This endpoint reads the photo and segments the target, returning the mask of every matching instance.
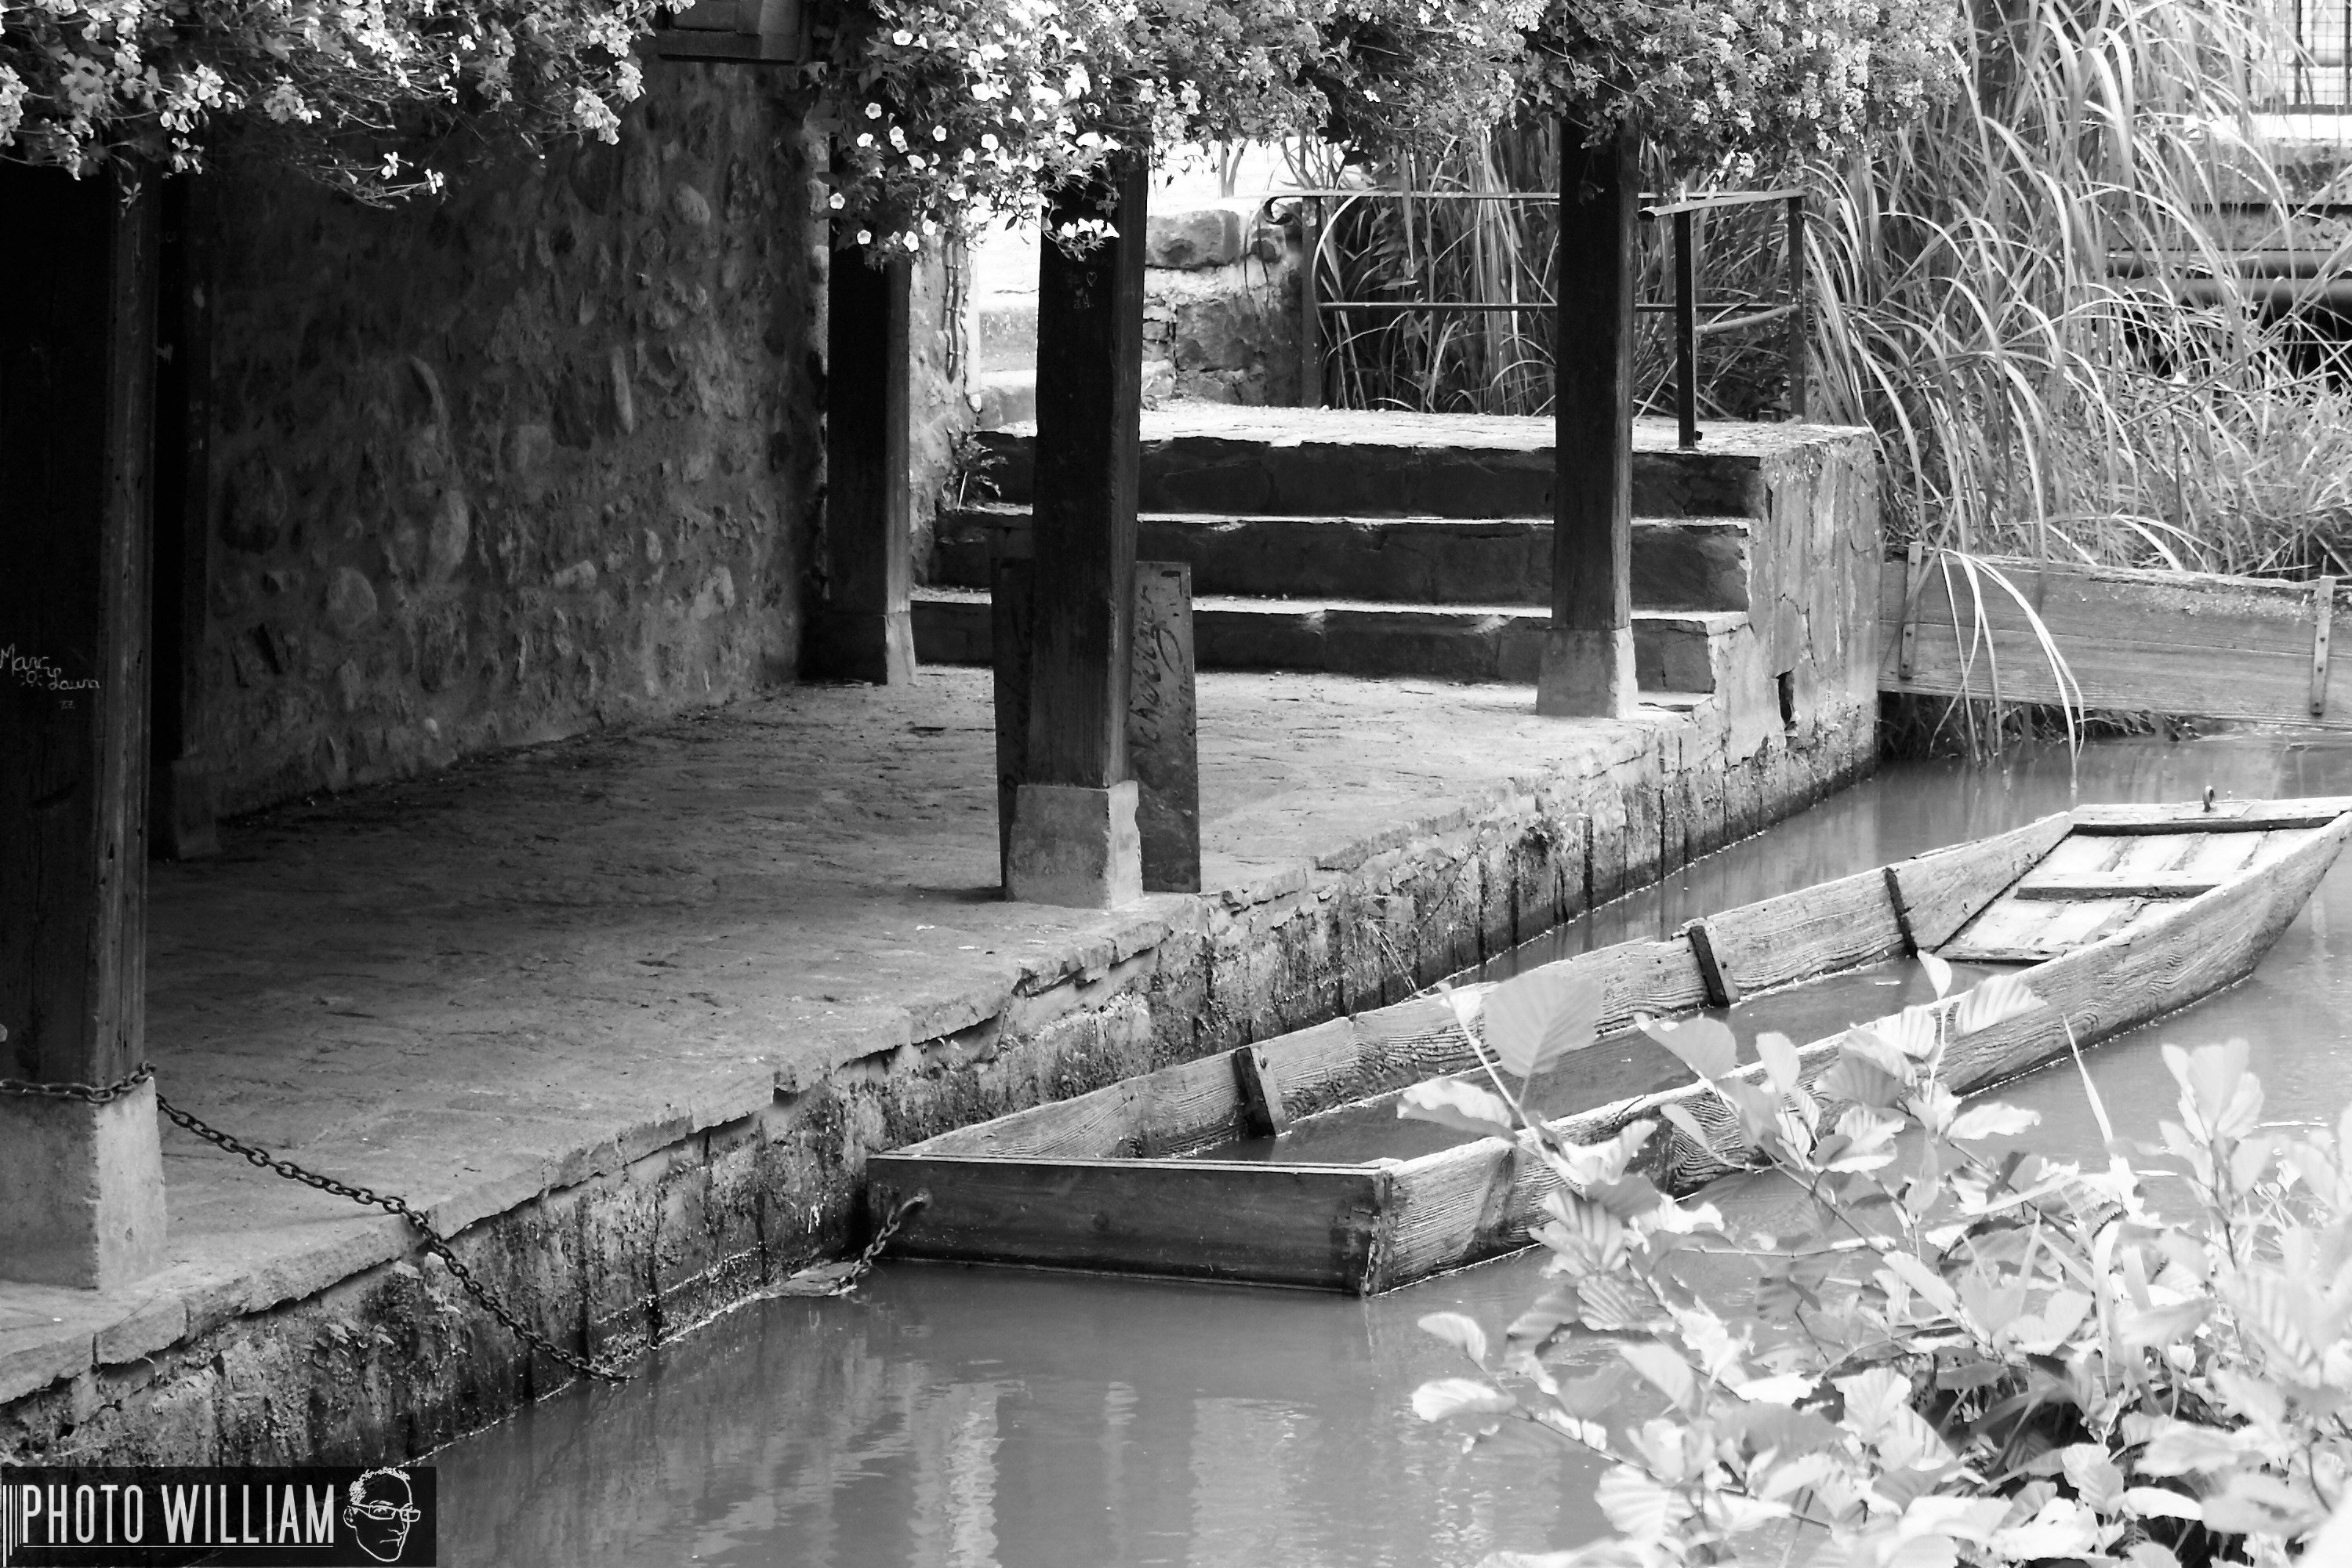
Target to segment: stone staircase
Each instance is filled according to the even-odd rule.
[[[1199,667],[1533,684],[1548,621],[1551,547],[1552,423],[1545,420],[1181,405],[1143,415],[1139,558],[1189,562],[1193,571],[1195,653]],[[1637,677],[1646,701],[1685,708],[1743,684],[1751,701],[1776,707],[1752,626],[1760,541],[1772,510],[1764,447],[1789,447],[1788,426],[1721,426],[1701,452],[1674,450],[1670,426],[1637,427],[1633,572]],[[913,622],[919,661],[986,665],[991,658],[988,594],[992,560],[1029,556],[1032,425],[983,432],[982,479],[996,499],[942,512],[927,586],[916,590]],[[1763,444],[1739,439],[1748,429],[1768,433]]]

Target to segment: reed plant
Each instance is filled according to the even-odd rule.
[[[1801,181],[1812,194],[1807,254],[1812,284],[1809,417],[1869,426],[1881,439],[1889,534],[1966,552],[2277,575],[2352,571],[2352,400],[2321,309],[2269,304],[2233,272],[2233,251],[2314,244],[2314,232],[2258,132],[2257,77],[2287,48],[2266,14],[2233,0],[1982,0],[1958,38],[1957,85],[1913,125],[1877,138],[1861,156],[1763,173],[1756,182]],[[1353,201],[1334,210],[1319,281],[1327,299],[1548,300],[1552,217],[1540,199],[1522,204]],[[1552,363],[1544,315],[1381,314],[1334,321],[1334,392],[1350,405],[1514,413],[1547,411]],[[1434,190],[1556,192],[1558,133],[1548,124],[1511,126],[1438,158],[1384,170],[1382,183]],[[1769,206],[1712,219],[1704,237],[1701,292],[1710,312],[1778,300],[1786,262],[1778,215]],[[1708,417],[1779,417],[1790,405],[1782,333],[1771,329],[1704,340],[1700,404]],[[1663,317],[1644,318],[1637,357],[1637,394],[1651,415],[1671,410],[1674,361]],[[1645,246],[1642,297],[1665,299],[1664,246]]]

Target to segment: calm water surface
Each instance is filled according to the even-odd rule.
[[[1360,1568],[1471,1563],[1491,1550],[1570,1547],[1601,1531],[1588,1465],[1548,1449],[1468,1453],[1407,1408],[1415,1384],[1461,1368],[1412,1325],[1426,1311],[1464,1309],[1496,1328],[1536,1291],[1537,1261],[1522,1255],[1362,1302],[1301,1293],[911,1264],[880,1268],[853,1301],[775,1302],[739,1313],[661,1352],[630,1385],[570,1392],[439,1453],[444,1563],[521,1568],[702,1563],[832,1568],[1119,1568],[1130,1564]],[[2017,825],[2070,804],[2065,760],[2042,752],[1993,769],[1909,763],[1515,954],[1535,963],[1602,943],[1667,934],[1687,918]],[[2352,859],[2347,860],[2248,984],[2102,1048],[2094,1071],[2121,1131],[2147,1130],[2173,1097],[2156,1047],[2247,1036],[2275,1118],[2331,1117],[2352,1092],[2352,966],[2336,961],[2335,942],[2352,940]],[[2230,738],[2177,744],[2106,743],[2084,758],[2083,801],[2182,800],[2213,784],[2226,796],[2352,793],[2352,742]],[[2002,1096],[2043,1112],[2037,1145],[2062,1154],[2097,1148],[2080,1084],[2069,1069],[2021,1079]],[[1838,994],[1854,1018],[1886,1011],[1904,995],[1892,967]]]

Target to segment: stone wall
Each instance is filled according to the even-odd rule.
[[[911,491],[912,560],[920,563],[929,559],[938,513],[959,477],[961,440],[975,426],[978,414],[970,390],[974,379],[971,314],[964,300],[969,285],[969,260],[960,245],[940,257],[926,257],[915,268],[911,281],[909,483]]]
[[[199,742],[223,812],[442,765],[467,752],[721,700],[794,672],[810,505],[822,463],[814,232],[798,117],[758,72],[656,63],[614,146],[593,144],[466,179],[443,199],[374,211],[280,175],[229,170],[213,180],[216,289],[208,625],[201,664],[205,728]]]
[[[1145,359],[1166,362],[1171,380],[1167,395],[1198,401],[1291,406],[1299,403],[1298,252],[1296,228],[1256,223],[1240,210],[1220,207],[1157,215],[1151,217],[1147,252]]]

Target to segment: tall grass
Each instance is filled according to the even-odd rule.
[[[2352,570],[2352,394],[2313,310],[2266,310],[2234,277],[2229,252],[2314,242],[2256,127],[2251,73],[2284,47],[2265,16],[2234,0],[1982,0],[1964,38],[1958,90],[1913,127],[1880,139],[1864,157],[1792,172],[1815,193],[1808,248],[1814,287],[1811,416],[1871,426],[1885,451],[1890,532],[1970,552],[2288,575]],[[1540,298],[1549,284],[1550,222],[1541,205],[1362,203],[1338,216],[1322,279],[1326,297]],[[1532,413],[1549,406],[1549,322],[1524,316],[1386,318],[1340,323],[1340,386],[1349,403]],[[1507,131],[1432,168],[1393,170],[1398,184],[1473,189],[1556,190],[1557,148],[1544,129]],[[1783,253],[1772,211],[1717,218],[1706,238],[1702,296],[1727,306],[1778,297]],[[1779,332],[1705,340],[1702,409],[1722,416],[1773,416],[1786,405]],[[1640,396],[1657,414],[1671,396],[1671,356],[1661,317],[1648,320],[1637,362]],[[1664,298],[1663,246],[1645,259],[1644,297]]]

